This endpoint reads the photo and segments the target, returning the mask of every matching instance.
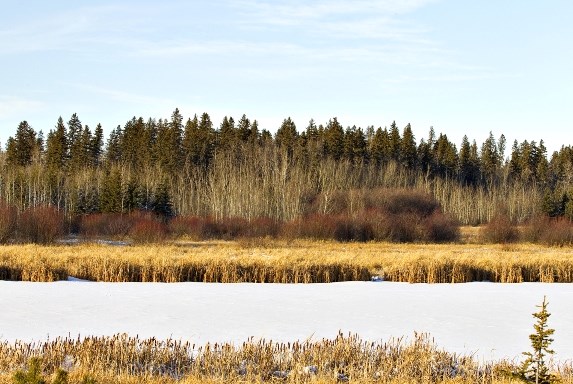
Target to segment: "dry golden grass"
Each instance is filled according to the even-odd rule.
[[[287,343],[275,343],[263,340],[257,341],[250,340],[238,346],[227,344],[217,344],[198,347],[172,340],[140,339],[123,335],[103,338],[69,339],[58,339],[49,342],[32,344],[18,343],[12,344],[0,343],[0,383],[8,383],[16,371],[24,369],[32,357],[41,357],[43,373],[47,377],[61,367],[69,372],[69,383],[81,383],[85,377],[90,377],[98,383],[190,383],[255,383],[280,381],[291,383],[337,383],[343,376],[356,383],[512,383],[511,373],[516,371],[517,363],[506,361],[479,363],[472,357],[456,355],[440,350],[427,335],[417,335],[411,340],[395,339],[385,342],[366,342],[354,335],[339,335],[336,339]],[[563,383],[573,383],[570,366],[558,366],[556,371]]]
[[[131,281],[158,282],[196,281],[201,282],[244,282],[319,283],[356,280],[369,280],[374,274],[390,281],[442,283],[486,281],[513,283],[530,281],[551,282],[573,282],[573,247],[551,247],[529,244],[489,245],[471,243],[457,244],[346,243],[309,241],[284,241],[264,239],[256,239],[242,242],[199,242],[181,241],[173,244],[117,247],[108,245],[88,244],[66,246],[12,245],[0,247],[0,279],[35,281],[53,281],[71,276],[94,281],[123,282]]]

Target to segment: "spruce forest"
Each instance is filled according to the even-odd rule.
[[[165,218],[182,217],[210,218],[215,221],[233,218],[250,222],[263,219],[275,222],[300,220],[311,215],[347,215],[351,217],[371,211],[377,205],[372,200],[388,195],[389,191],[406,191],[435,199],[441,210],[462,225],[486,224],[499,210],[504,212],[515,225],[539,216],[573,218],[573,147],[565,146],[549,156],[542,140],[514,142],[509,149],[503,134],[496,138],[492,132],[481,144],[465,136],[459,145],[450,141],[445,133],[435,133],[432,127],[423,139],[410,126],[398,127],[394,122],[388,127],[344,128],[336,117],[321,125],[312,120],[302,129],[287,117],[274,134],[258,127],[258,122],[243,115],[238,121],[226,116],[218,126],[206,112],[186,120],[176,108],[169,119],[133,118],[110,132],[106,139],[100,124],[93,130],[74,113],[67,122],[60,117],[46,136],[23,120],[0,154],[0,201],[20,212],[41,207],[52,207],[68,218],[93,214],[148,212]]]

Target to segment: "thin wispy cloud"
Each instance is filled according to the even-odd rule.
[[[113,46],[121,48],[137,44],[137,40],[134,39],[134,32],[138,31],[145,20],[141,20],[137,16],[130,18],[123,17],[127,12],[127,8],[119,5],[104,5],[92,7],[82,7],[61,12],[55,12],[41,17],[19,20],[15,19],[13,24],[4,24],[0,29],[0,44],[2,48],[0,55],[53,51],[92,52],[99,46],[101,50]]]
[[[5,95],[0,95],[0,119],[5,119],[10,118],[14,116],[18,116],[25,112],[28,113],[33,113],[44,108],[45,106],[44,102],[37,100]]]
[[[368,14],[389,15],[395,15],[408,13],[434,2],[434,0],[356,0],[351,2],[340,0],[299,1],[287,0],[280,1],[250,0],[237,1],[237,5],[243,9],[245,14],[258,18],[260,22],[264,23],[284,25],[302,24],[308,21],[314,21],[342,16],[347,17],[351,16]]]
[[[83,91],[85,91],[105,97],[111,101],[124,103],[144,105],[160,105],[162,106],[167,105],[171,106],[176,104],[175,100],[168,98],[155,97],[123,90],[87,84],[68,84]]]
[[[469,79],[482,75],[484,68],[473,68],[465,63],[457,52],[449,50],[444,43],[433,36],[433,27],[412,19],[411,13],[435,3],[437,0],[421,0],[399,1],[390,0],[326,1],[302,1],[284,0],[280,1],[254,0],[244,0],[235,5],[241,16],[237,22],[240,28],[258,31],[277,46],[280,55],[280,42],[293,36],[297,36],[298,52],[308,62],[337,67],[341,62],[352,63],[359,63],[383,74],[388,72],[388,66],[403,73],[431,70],[436,73],[423,74],[428,77],[444,78],[456,72],[448,78]],[[384,66],[376,69],[372,67],[380,64]],[[432,64],[439,63],[439,67]]]
[[[154,42],[139,46],[133,53],[145,56],[154,56],[158,57],[171,56],[196,55],[221,55],[226,56],[241,53],[259,54],[296,55],[308,54],[311,51],[297,44],[277,42],[279,43],[259,43],[252,41],[225,41],[223,40],[207,41],[181,40],[179,41],[174,41]]]

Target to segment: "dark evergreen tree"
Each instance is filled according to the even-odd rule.
[[[165,146],[166,154],[166,166],[167,170],[174,174],[179,170],[182,163],[182,147],[181,145],[183,133],[183,118],[178,109],[176,108],[171,117],[167,132],[167,142]]]
[[[538,147],[536,153],[536,170],[537,180],[541,181],[545,181],[547,178],[549,166],[547,158],[547,150],[542,139],[541,139]]]
[[[399,130],[394,120],[390,127],[389,136],[389,146],[390,156],[392,160],[399,162],[400,160],[401,139],[400,135]]]
[[[336,117],[330,119],[324,131],[324,140],[325,154],[331,157],[336,160],[340,159],[344,152],[344,130],[338,121]]]
[[[98,124],[96,127],[89,146],[89,165],[93,167],[98,167],[100,164],[103,151],[103,130],[101,124]]]
[[[122,137],[122,131],[121,126],[118,125],[115,129],[111,131],[107,141],[106,150],[106,160],[111,164],[120,162],[122,158],[122,143],[121,145]]]
[[[183,159],[184,163],[188,165],[197,163],[196,157],[198,157],[195,151],[195,143],[197,139],[197,135],[199,128],[199,121],[196,113],[192,119],[188,119],[185,125],[183,133],[182,145]]]
[[[120,142],[122,163],[128,165],[135,170],[140,170],[148,163],[146,162],[150,149],[145,123],[142,117],[136,118],[134,117],[124,125]]]
[[[508,165],[509,169],[509,173],[510,177],[514,180],[518,180],[521,176],[522,169],[521,152],[520,147],[518,144],[517,140],[515,140],[512,147],[510,158]]]
[[[305,164],[309,165],[313,164],[317,162],[322,158],[324,154],[324,150],[321,136],[314,120],[310,118],[309,122],[302,135],[304,142],[303,147],[304,145],[304,158]]]
[[[543,194],[542,203],[542,207],[541,205],[542,212],[551,217],[559,217],[565,215],[565,209],[568,203],[568,198],[567,194],[555,188],[546,187]]]
[[[237,133],[235,127],[234,118],[225,116],[222,121],[219,128],[218,135],[217,147],[223,150],[237,149]]]
[[[26,121],[22,121],[18,126],[15,136],[8,139],[6,150],[6,162],[11,165],[24,166],[31,164],[35,154],[39,151],[36,133],[30,125]]]
[[[556,378],[551,374],[545,360],[547,356],[555,353],[550,349],[550,345],[554,341],[551,337],[554,333],[554,329],[549,328],[547,322],[550,314],[546,309],[548,304],[545,296],[542,303],[538,308],[540,308],[539,312],[533,313],[533,317],[538,320],[534,325],[535,332],[529,336],[531,342],[532,352],[524,352],[526,359],[522,364],[518,373],[521,379],[527,382],[543,384],[550,384],[556,382]]]
[[[155,149],[157,145],[157,141],[158,133],[157,123],[155,119],[149,118],[145,124],[144,137],[144,141],[146,144],[147,150],[144,156],[143,163],[148,167],[154,165],[158,162],[157,153],[156,155]]]
[[[417,157],[418,157],[416,144],[414,136],[410,124],[407,124],[403,131],[403,134],[400,143],[400,151],[399,149],[400,162],[403,166],[410,169],[414,169],[417,164]]]
[[[380,127],[376,129],[373,137],[371,147],[371,157],[377,164],[381,164],[390,160],[391,156],[390,136],[386,128],[383,129]]]
[[[355,126],[346,129],[344,135],[344,157],[352,161],[367,161],[367,147],[366,138],[362,129]]]
[[[435,171],[437,175],[444,176],[453,176],[456,171],[458,163],[458,157],[457,150],[454,144],[449,141],[446,135],[440,133],[440,134],[434,145],[433,156],[435,160]]]
[[[495,181],[496,178],[501,165],[501,157],[498,146],[492,132],[491,131],[489,135],[481,147],[480,160],[481,158],[481,173],[487,183],[491,183]]]
[[[80,138],[80,151],[78,154],[78,158],[76,161],[76,166],[80,168],[87,167],[91,165],[91,146],[93,138],[92,137],[91,131],[87,125],[85,125]]]
[[[84,150],[83,146],[82,139],[83,126],[79,118],[75,112],[68,122],[68,127],[67,131],[68,135],[67,139],[68,149],[68,161],[69,167],[73,169],[77,169],[81,167],[80,161]]]
[[[51,130],[48,134],[46,145],[46,151],[45,162],[49,170],[62,170],[65,168],[68,150],[67,147],[67,132],[63,120],[60,116],[56,125],[55,130]]]
[[[198,120],[196,115],[191,119],[188,120],[185,126],[183,141],[184,160],[188,166],[199,166],[206,169],[210,163],[214,153],[216,143],[215,142],[216,138],[209,115],[207,113],[203,113],[200,120]]]
[[[254,120],[251,125],[250,128],[249,139],[249,143],[253,146],[259,144],[260,134],[257,120]]]
[[[155,191],[154,190],[153,200],[151,204],[151,211],[156,214],[166,219],[173,216],[174,214],[172,203],[167,184],[163,182],[159,184]]]
[[[80,189],[76,190],[75,214],[91,214],[95,213],[100,212],[99,201],[99,194],[96,187],[94,186],[87,189]]]
[[[431,175],[431,170],[433,166],[433,162],[432,149],[428,143],[422,138],[418,146],[417,151],[418,161],[417,159],[419,169],[426,175],[429,176]]]
[[[171,163],[169,151],[169,128],[167,122],[162,119],[158,119],[156,126],[156,138],[153,149],[154,159],[155,163],[165,170],[169,169],[169,164]]]
[[[33,162],[38,163],[42,162],[44,160],[45,152],[45,142],[44,135],[42,130],[40,130],[37,134],[36,143],[33,154]]]
[[[131,212],[144,209],[145,205],[144,198],[144,194],[141,187],[135,179],[130,179],[127,183],[123,192],[123,212]]]
[[[468,185],[477,185],[479,181],[479,165],[477,157],[476,149],[471,146],[466,135],[464,135],[460,149],[459,154],[459,178],[462,183]]]
[[[99,197],[99,205],[103,213],[123,213],[123,202],[122,179],[120,171],[117,167],[111,167],[106,173],[102,183],[101,191]]]
[[[247,118],[245,114],[244,113],[239,121],[238,120],[237,127],[237,134],[238,140],[242,143],[248,143],[252,140],[250,139],[251,131],[251,123],[249,119]]]
[[[298,132],[294,123],[289,116],[288,118],[284,119],[275,136],[275,144],[280,148],[286,151],[289,156],[292,156],[299,137]]]

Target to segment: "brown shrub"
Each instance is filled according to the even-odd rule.
[[[370,223],[362,218],[353,218],[342,216],[335,220],[335,226],[333,235],[335,240],[343,242],[348,242],[352,241],[361,242],[366,242],[374,239],[374,233]]]
[[[324,240],[333,239],[336,228],[336,217],[329,215],[320,215],[316,214],[303,218],[294,220],[283,225],[281,232],[281,236],[290,239],[304,238]]]
[[[497,213],[488,224],[483,227],[480,234],[483,240],[484,241],[490,243],[509,243],[516,242],[519,238],[519,232],[515,225],[511,221],[509,217],[506,213]]]
[[[107,213],[103,214],[94,214],[82,216],[79,225],[79,234],[88,238],[106,237],[119,238],[124,238],[129,234],[134,224],[135,217],[136,216],[116,213]]]
[[[18,239],[23,242],[31,243],[46,244],[53,242],[64,234],[65,218],[63,214],[53,207],[37,207],[30,208],[23,212],[20,217],[18,223]]]
[[[384,216],[384,223],[387,227],[383,233],[386,233],[388,237],[384,240],[401,243],[413,242],[422,238],[419,224],[419,218],[413,214],[388,214]]]
[[[561,246],[573,244],[573,228],[572,224],[569,219],[562,218],[558,218],[549,221],[549,225],[545,227],[539,240],[540,243],[550,245],[557,246]]]
[[[416,216],[425,217],[432,215],[434,211],[440,208],[439,202],[431,195],[420,191],[404,189],[399,189],[377,188],[364,193],[363,200],[363,204],[366,211],[371,211],[386,212],[392,214],[415,214]]]
[[[460,232],[459,223],[451,217],[439,211],[435,211],[432,215],[424,219],[422,224],[423,228],[423,240],[427,242],[437,243],[454,242],[460,240]]]
[[[216,222],[214,228],[213,228],[217,238],[225,240],[232,240],[240,237],[244,237],[247,232],[247,230],[249,223],[247,219],[236,217],[231,217],[229,218],[222,219]]]
[[[546,216],[538,216],[531,219],[525,226],[523,232],[523,239],[532,243],[537,243],[555,246],[561,246],[573,244],[573,225],[569,219],[563,218],[550,218]]]
[[[15,234],[17,226],[17,209],[3,202],[0,202],[0,244],[5,244],[13,238]]]
[[[168,235],[168,229],[167,225],[156,217],[149,214],[147,215],[138,215],[133,217],[134,221],[129,233],[129,237],[136,243],[159,243],[165,241]]]
[[[543,215],[539,215],[530,219],[525,225],[522,232],[522,239],[529,242],[534,243],[539,243],[544,234],[548,229],[551,225],[551,219],[547,216]]]
[[[281,229],[282,223],[276,220],[269,218],[264,217],[260,217],[252,220],[248,223],[246,228],[242,236],[250,238],[275,237],[279,235]]]
[[[433,214],[440,206],[437,200],[436,200],[430,195],[419,191],[403,190],[390,191],[385,200],[385,205],[384,207],[387,212],[397,215],[412,214],[421,218],[427,217]]]
[[[203,218],[195,216],[179,216],[169,221],[168,225],[169,231],[174,237],[184,237],[184,236],[192,238],[194,240],[204,240],[204,226],[207,218]]]

